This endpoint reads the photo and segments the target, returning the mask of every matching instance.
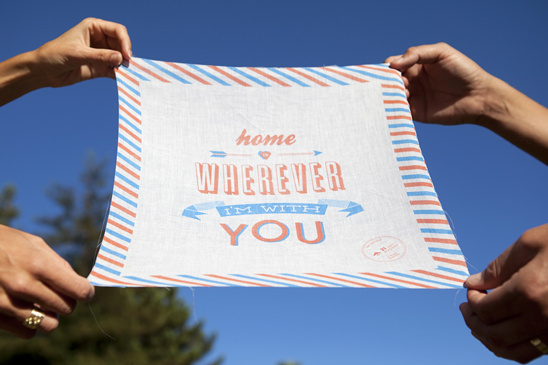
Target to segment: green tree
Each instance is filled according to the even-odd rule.
[[[211,351],[215,336],[204,334],[202,323],[193,320],[189,309],[177,295],[177,289],[153,288],[96,288],[96,296],[89,305],[79,305],[72,316],[60,318],[60,327],[50,334],[37,336],[29,341],[20,340],[5,334],[0,334],[0,364],[20,364],[26,362],[36,364],[133,364],[195,364]],[[105,191],[104,164],[91,159],[82,177],[82,191],[77,194],[75,189],[56,185],[47,193],[61,209],[57,215],[40,219],[49,228],[49,234],[42,235],[46,241],[66,258],[81,275],[86,275],[90,272],[98,244],[101,238],[104,219],[110,194]],[[4,189],[0,197],[0,219],[6,219],[18,213],[11,203],[14,195]],[[220,364],[223,359],[217,359],[210,364]]]
[[[8,185],[0,190],[0,224],[5,225],[11,225],[12,221],[19,215],[19,210],[15,207],[14,203],[14,199],[16,194],[16,187],[12,185]]]

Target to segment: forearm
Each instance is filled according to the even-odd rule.
[[[528,97],[501,80],[493,77],[491,81],[490,91],[486,97],[484,114],[480,120],[479,124],[491,130],[531,155],[548,165],[548,109]]]
[[[16,56],[0,63],[0,106],[6,104],[11,101],[16,99],[21,96],[32,91],[46,86],[45,80],[37,70],[38,64],[36,60],[36,56],[35,51],[30,51]]]

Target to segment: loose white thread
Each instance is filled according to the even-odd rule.
[[[91,313],[94,319],[97,326],[102,333],[111,339],[115,341],[117,340],[115,338],[111,336],[102,329],[92,309],[91,310],[91,305],[92,304],[88,303],[88,306]]]

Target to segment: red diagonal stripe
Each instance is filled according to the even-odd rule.
[[[128,147],[121,143],[118,143],[118,147],[122,149],[133,157],[139,161],[141,161],[141,160],[140,156],[135,153],[136,152],[131,151]]]
[[[105,261],[122,268],[124,267],[124,264],[123,264],[119,262],[109,258],[101,254],[99,254],[96,256],[104,261]]]
[[[394,281],[421,287],[425,288],[429,288],[431,289],[436,288],[431,286],[430,286],[409,281],[405,280],[398,279],[384,276],[376,274],[370,273],[360,273],[363,275],[367,275],[379,278],[385,280],[387,280]]]
[[[238,78],[231,74],[227,72],[216,66],[209,66],[210,68],[223,75],[229,78],[242,86],[251,87],[251,85]]]
[[[464,280],[459,278],[456,278],[448,276],[430,272],[422,270],[413,270],[411,271],[426,275],[443,279],[448,280],[455,281],[460,283],[464,282]]]
[[[464,261],[458,260],[449,259],[441,257],[437,257],[433,256],[433,260],[438,261],[456,265],[467,267],[466,263]]]
[[[297,70],[293,68],[287,68],[287,70],[291,71],[321,86],[327,87],[331,85],[329,85],[307,74],[301,71]]]
[[[128,209],[112,201],[111,204],[111,206],[131,216],[135,218],[136,217],[136,213],[131,211]],[[115,183],[116,185],[116,182]]]
[[[200,283],[183,280],[172,278],[158,275],[156,276],[152,276],[152,277],[164,280],[176,282],[185,284],[202,286],[207,287],[211,287],[211,285],[204,284]]]
[[[141,125],[141,123],[140,119],[133,114],[134,113],[129,112],[126,108],[121,105],[119,105],[119,109],[122,111],[135,121],[140,125]]]
[[[135,62],[131,60],[130,59],[130,64],[135,67],[139,69],[149,75],[163,82],[167,83],[171,82],[170,81],[151,71],[147,68],[142,66]]]
[[[166,63],[176,69],[190,77],[205,85],[210,85],[212,84],[203,79],[197,75],[181,67],[175,63],[170,62],[166,62]]]
[[[118,91],[125,95],[128,98],[138,105],[141,106],[141,104],[139,100],[138,100],[130,94],[124,89],[122,87],[118,87]]]
[[[363,83],[368,82],[370,81],[366,80],[359,78],[355,76],[341,71],[336,69],[332,69],[328,67],[320,67],[323,69],[337,74],[355,81],[356,81]]]
[[[130,76],[126,73],[121,71],[120,69],[116,69],[116,73],[118,73],[128,80],[137,85],[138,86],[139,86],[139,82]]]
[[[252,67],[248,67],[248,69],[257,73],[281,85],[282,86],[287,87],[291,87],[291,85],[286,83],[283,81],[261,70],[257,68]]]
[[[219,275],[210,274],[206,274],[206,276],[208,276],[224,280],[232,281],[247,284],[249,284],[261,287],[269,287],[269,285],[259,284],[254,282],[241,280],[233,278],[221,276]]]

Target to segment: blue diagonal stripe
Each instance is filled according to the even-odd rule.
[[[135,76],[140,79],[144,81],[151,81],[139,72],[133,70],[129,68],[125,68],[125,70],[134,76]]]
[[[105,266],[96,262],[94,266],[105,271],[109,272],[118,276],[120,276],[121,272],[118,271]]]
[[[106,245],[102,245],[101,248],[101,250],[109,254],[120,258],[124,260],[126,260],[127,257],[126,256],[122,254],[107,248],[107,247],[104,246]]]
[[[398,272],[389,272],[389,274],[390,274],[403,277],[414,280],[422,281],[439,285],[451,287],[459,288],[462,286],[449,283],[441,282],[433,280],[406,274]]]
[[[383,92],[382,94],[383,96],[392,97],[399,97],[407,99],[406,95],[404,93],[394,92]]]
[[[125,136],[121,133],[119,133],[119,138],[121,139],[129,145],[134,149],[139,152],[141,152],[141,148],[130,140],[130,139]]]
[[[452,230],[440,229],[426,228],[422,228],[421,231],[423,233],[427,233],[444,234],[448,234],[452,235],[453,233],[453,231]]]
[[[437,197],[437,195],[435,192],[423,191],[414,191],[412,192],[407,192],[407,195],[410,196],[430,196]]]
[[[135,95],[139,97],[140,97],[140,92],[124,81],[120,78],[117,78],[117,82],[124,86],[124,88],[130,91]]]
[[[129,279],[134,281],[145,282],[143,283],[154,284],[160,286],[166,286],[166,283],[164,282],[153,281],[151,280],[141,278],[133,276],[124,276],[124,278]]]
[[[299,85],[305,87],[309,87],[311,86],[307,84],[294,77],[283,72],[276,68],[269,68],[269,70],[281,76],[282,76],[291,81],[298,84]]]
[[[392,141],[392,144],[396,145],[399,144],[412,144],[419,145],[419,144],[417,140],[406,139],[404,140],[396,140]]]
[[[421,174],[412,174],[410,175],[402,175],[402,179],[406,180],[411,179],[423,179],[430,180],[430,176]]]
[[[389,128],[410,128],[414,129],[414,125],[413,124],[405,123],[399,123],[395,124],[388,124]]]
[[[112,230],[108,229],[104,230],[109,233],[109,234],[126,242],[130,243],[131,241],[131,239],[120,234]]]
[[[438,265],[437,270],[443,271],[457,275],[465,276],[465,277],[469,276],[469,274],[463,271],[456,270],[454,269],[441,266],[439,266]]]
[[[119,172],[115,172],[115,176],[117,177],[129,185],[136,189],[139,189],[139,185],[128,178]]]
[[[398,156],[397,161],[403,162],[404,161],[419,161],[424,162],[424,158],[417,156],[409,156],[405,157],[399,157]]]
[[[280,285],[290,287],[299,287],[299,286],[283,282],[273,281],[275,280],[269,280],[261,278],[254,277],[238,274],[233,274],[233,276],[242,278],[250,280],[258,281],[263,282]]]
[[[131,160],[131,159],[127,157],[120,152],[118,152],[117,157],[133,167],[134,168],[139,171],[141,171],[141,169],[140,165],[139,165]]]
[[[182,83],[187,84],[191,84],[191,82],[190,82],[176,74],[168,70],[155,62],[151,60],[145,59],[142,60],[146,62],[159,70]]]
[[[134,130],[140,134],[142,134],[142,133],[141,129],[137,127],[134,123],[129,120],[122,115],[120,113],[119,118],[122,120],[130,127]]]
[[[385,111],[388,112],[405,112],[410,113],[410,110],[406,108],[385,108]]]
[[[462,255],[462,251],[457,249],[448,249],[432,247],[430,247],[428,248],[430,252],[434,252],[441,253],[458,255]]]
[[[421,215],[426,215],[430,214],[437,215],[445,215],[445,212],[441,210],[413,210],[414,214]]]
[[[226,86],[230,86],[232,85],[228,83],[214,75],[209,72],[206,71],[196,65],[190,64],[187,65],[192,68],[210,78],[220,84]]]
[[[123,222],[131,226],[135,226],[135,223],[131,220],[122,216],[121,215],[116,213],[111,210],[109,213],[109,216],[114,218],[119,221]]]
[[[298,275],[292,274],[280,274],[280,275],[297,278],[300,279],[305,280],[318,282],[326,284],[333,286],[333,285],[343,287],[350,287],[350,286],[342,284],[332,282],[324,280],[311,277]]]
[[[254,82],[261,86],[268,87],[272,86],[260,80],[253,76],[248,74],[240,69],[235,67],[228,67],[229,69]]]
[[[126,100],[121,96],[119,96],[119,101],[127,106],[136,113],[136,114],[141,115],[141,111],[134,106]]]
[[[358,276],[342,273],[336,273],[339,275],[346,276],[352,278],[358,279],[364,281],[371,282],[388,286],[396,288],[406,288],[406,287],[396,284],[382,281],[373,279],[371,279],[368,277],[364,277]]]
[[[349,85],[349,84],[335,78],[317,70],[313,68],[303,68],[310,72],[314,73],[324,78],[340,85]]]
[[[137,203],[130,199],[115,191],[113,191],[113,195],[121,200],[122,200],[128,204],[132,205],[133,207],[137,207],[138,205]]]
[[[351,67],[340,67],[346,70],[358,73],[369,77],[372,78],[385,81],[390,81],[395,82],[399,84],[403,84],[402,80],[398,78],[391,77],[379,75],[363,70],[350,68]]]
[[[240,285],[236,285],[228,283],[203,278],[199,277],[195,277],[190,275],[177,275],[177,276],[195,280],[200,281],[212,283],[222,285],[234,287]]]

